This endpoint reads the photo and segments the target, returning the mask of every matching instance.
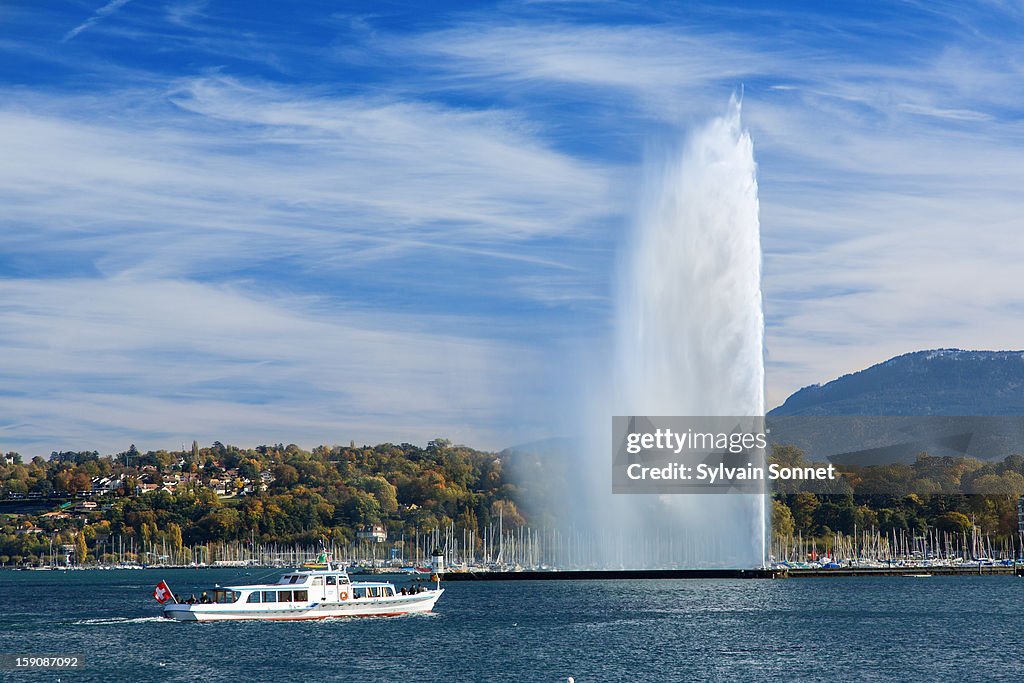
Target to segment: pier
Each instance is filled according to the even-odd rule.
[[[853,567],[824,569],[782,568],[748,569],[664,569],[636,570],[494,571],[445,572],[441,578],[443,582],[481,581],[580,580],[652,580],[707,579],[790,579],[813,578],[885,577],[944,576],[1013,575],[1024,576],[1024,564],[1014,566],[1000,565],[985,565],[978,567],[952,566],[933,566]]]
[[[546,571],[539,570],[511,571],[451,572],[442,574],[442,582],[457,581],[476,581],[573,580],[629,580],[652,579],[755,579],[780,578],[781,571],[774,569],[650,569],[648,570],[580,570]]]

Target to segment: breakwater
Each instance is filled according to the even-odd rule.
[[[1013,566],[996,565],[976,567],[856,567],[825,569],[768,568],[764,569],[700,569],[600,570],[455,572],[442,574],[442,582],[461,581],[595,580],[684,579],[758,579],[872,577],[908,577],[968,575],[1024,575],[1024,564]]]

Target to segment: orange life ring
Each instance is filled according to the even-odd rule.
[[[344,601],[348,599],[348,593],[344,591],[341,591],[339,595],[340,600]]]

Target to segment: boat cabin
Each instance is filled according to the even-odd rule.
[[[279,603],[302,602],[304,603],[309,601],[309,594],[308,590],[255,590],[250,592],[246,600],[248,604],[259,603]]]
[[[395,595],[394,587],[389,584],[353,584],[345,571],[327,569],[325,570],[306,570],[296,571],[283,575],[276,584],[223,587],[218,586],[209,592],[210,603],[226,603],[241,602],[249,604],[282,603],[325,603],[342,602],[355,598],[378,597],[389,597]]]
[[[366,598],[376,598],[393,597],[396,595],[394,586],[387,583],[377,583],[361,582],[353,585],[352,595],[353,599]]]

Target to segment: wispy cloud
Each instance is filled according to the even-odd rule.
[[[198,435],[243,439],[429,438],[437,433],[460,434],[480,445],[500,446],[560,429],[554,403],[570,399],[551,392],[608,331],[616,244],[627,231],[646,150],[675,146],[688,128],[718,113],[739,86],[759,163],[771,404],[794,390],[905,351],[933,346],[1019,347],[1021,295],[1011,274],[1024,257],[1018,231],[1024,138],[1019,10],[999,5],[905,4],[856,18],[834,9],[799,15],[776,10],[648,8],[628,22],[599,9],[532,7],[524,15],[442,13],[411,23],[372,17],[227,16],[218,4],[184,1],[154,11],[140,6],[88,40],[50,52],[10,37],[0,49],[60,75],[35,83],[14,75],[0,83],[0,201],[5,205],[0,243],[0,344],[5,428],[0,441],[49,447],[106,444],[123,449],[131,423],[161,445]],[[159,40],[162,54],[129,65],[105,48],[150,46]],[[114,0],[63,36],[66,43],[128,4]]]
[[[91,446],[122,449],[133,441],[156,448],[195,438],[208,441],[226,436],[251,443],[287,438],[306,444],[312,434],[323,440],[428,440],[441,424],[464,440],[495,446],[494,437],[513,438],[497,416],[509,412],[522,415],[512,398],[494,392],[491,387],[518,385],[515,375],[537,363],[531,352],[501,343],[441,330],[426,316],[368,312],[352,306],[339,308],[313,297],[258,297],[230,287],[175,280],[106,281],[91,279],[0,280],[0,342],[5,350],[0,410],[11,422],[23,418],[34,426],[34,436],[5,430],[4,442],[70,448]]]
[[[609,200],[612,171],[556,152],[530,134],[528,122],[504,112],[474,111],[390,98],[335,97],[258,82],[204,77],[180,80],[167,89],[115,92],[102,99],[38,94],[0,112],[0,131],[7,153],[0,170],[7,228],[0,239],[10,276],[0,280],[0,345],[5,351],[3,411],[34,427],[5,431],[4,441],[33,447],[51,441],[121,447],[135,429],[139,440],[217,438],[215,420],[233,439],[280,439],[271,432],[332,438],[424,440],[441,433],[496,449],[545,430],[540,414],[511,397],[537,390],[548,372],[533,343],[500,317],[507,291],[524,273],[572,270],[572,246],[551,241],[584,235],[588,222],[603,220],[614,206]],[[390,287],[409,289],[418,298],[465,301],[466,310],[447,304],[419,314],[378,310],[380,297],[403,306]]]
[[[130,0],[112,0],[95,11],[93,15],[83,22],[70,30],[63,37],[62,42],[68,42],[86,30],[92,27],[105,18],[111,15],[132,1]]]
[[[168,93],[112,93],[107,100],[42,98],[32,106],[0,111],[0,133],[7,141],[7,164],[0,168],[11,219],[82,238],[76,242],[86,248],[93,237],[157,247],[137,241],[173,228],[201,259],[205,239],[233,239],[246,259],[243,241],[277,240],[294,244],[290,251],[356,239],[409,241],[419,249],[436,240],[440,246],[507,244],[535,236],[571,233],[610,210],[608,171],[548,149],[525,132],[525,124],[506,114],[442,108],[430,104],[379,99],[322,97],[281,88],[221,79],[200,78],[181,82]],[[121,116],[118,110],[154,96],[156,105]],[[175,268],[191,267],[189,260],[173,259]]]
[[[462,88],[485,87],[489,79],[500,79],[506,87],[573,102],[581,99],[625,112],[626,135],[643,119],[679,126],[706,115],[724,90],[746,83],[745,118],[753,133],[760,169],[769,353],[769,403],[777,403],[801,385],[822,381],[904,351],[938,346],[1019,348],[1022,329],[1007,312],[1020,309],[1022,298],[1011,279],[986,277],[985,272],[1009,272],[1024,252],[1010,232],[1023,207],[1014,188],[1024,181],[1018,106],[1006,97],[1024,86],[1016,43],[979,29],[966,33],[943,28],[902,54],[857,55],[781,35],[772,40],[737,28],[737,33],[694,32],[666,26],[536,25],[465,26],[414,38],[417,48],[444,57],[452,82]],[[902,27],[909,37],[924,25]]]

